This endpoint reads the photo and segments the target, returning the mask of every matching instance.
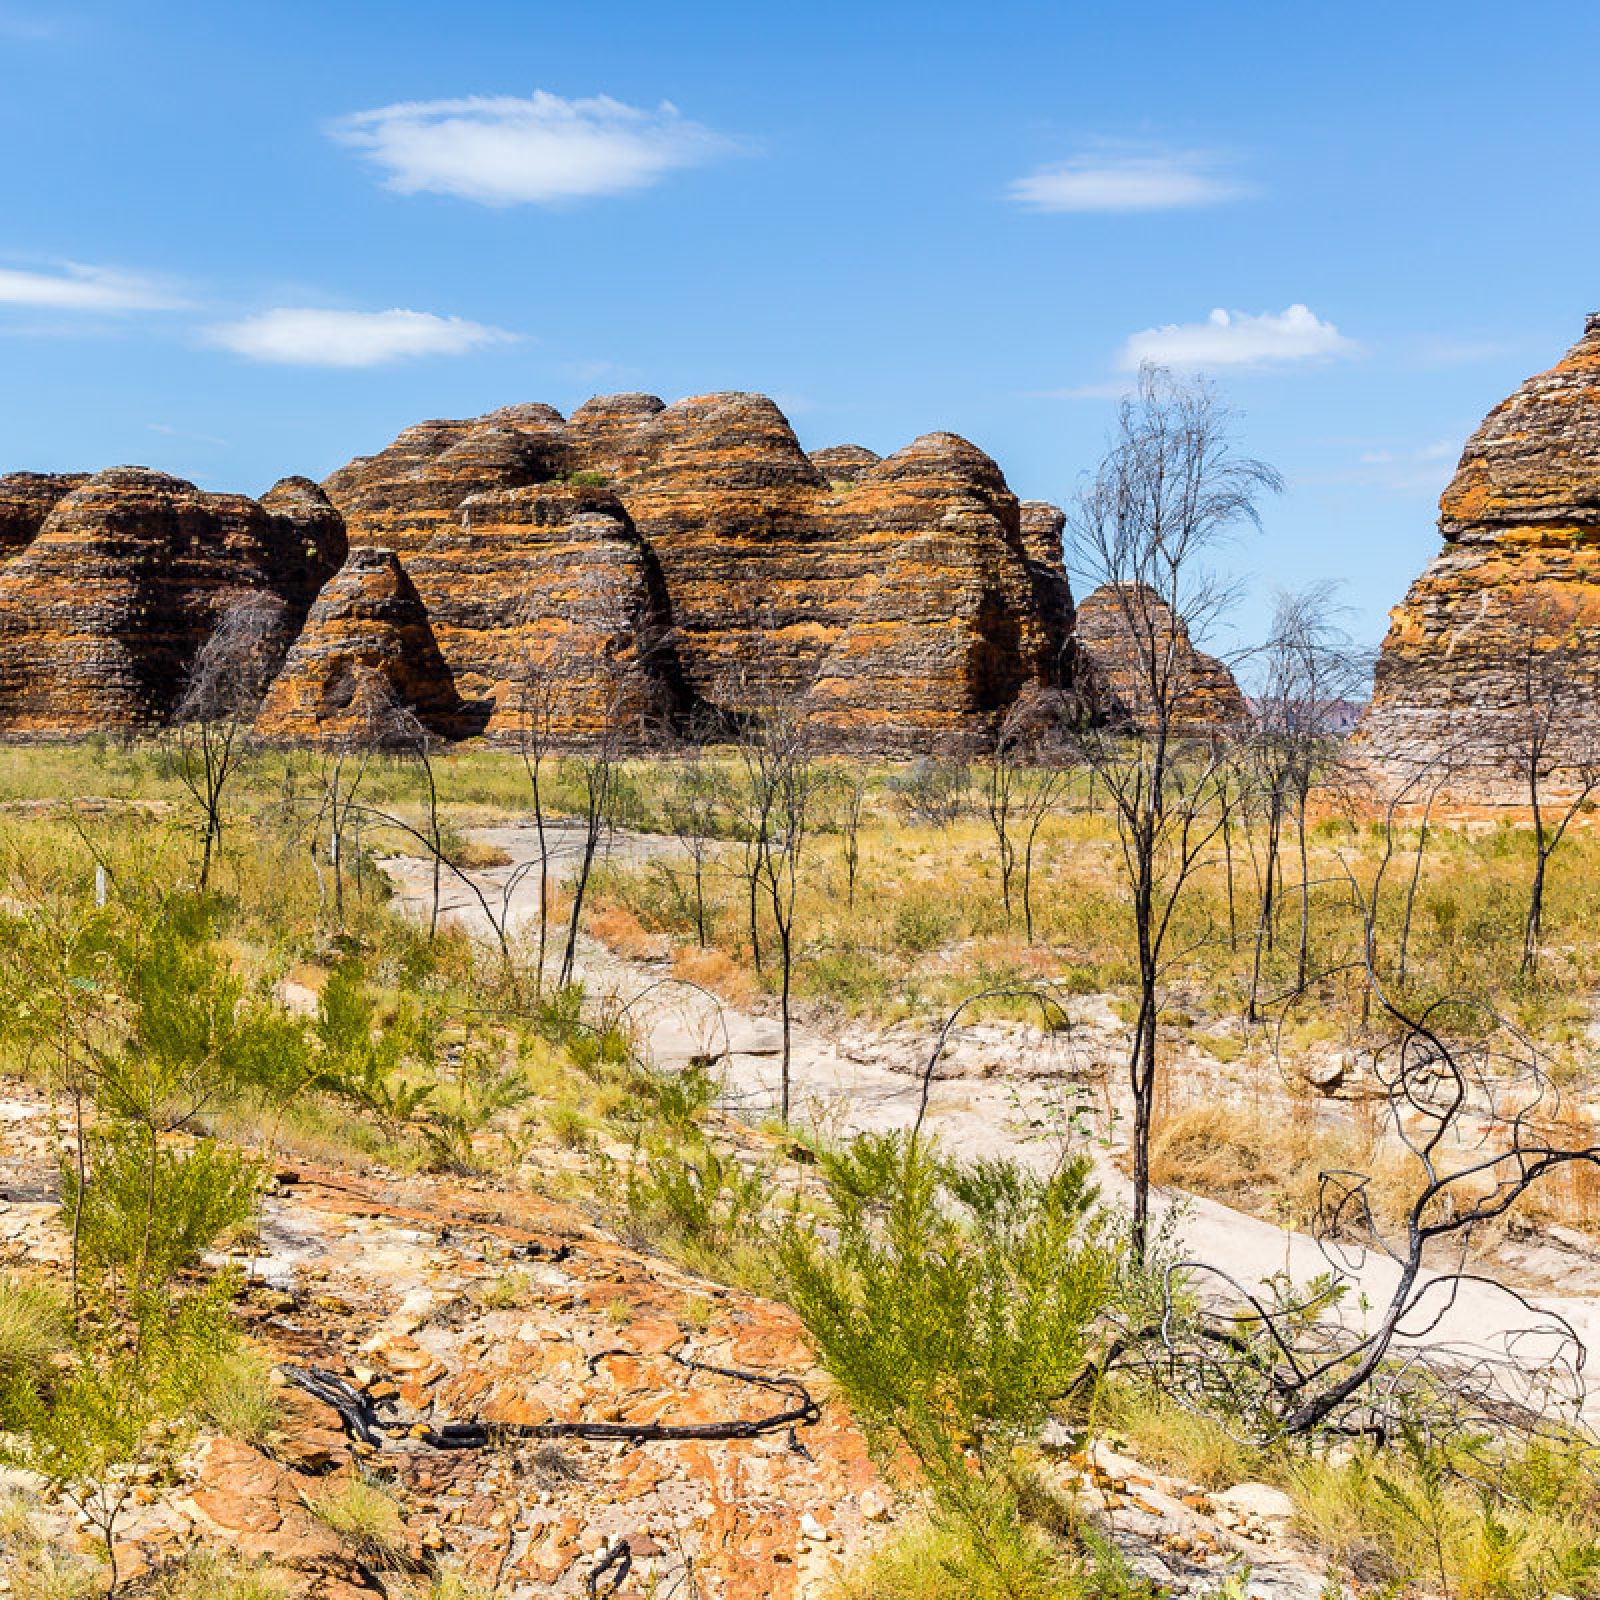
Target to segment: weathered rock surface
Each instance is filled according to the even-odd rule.
[[[287,742],[340,742],[378,746],[413,742],[417,732],[443,738],[458,730],[464,707],[435,639],[425,607],[394,552],[363,546],[351,550],[342,568],[321,591],[269,691],[255,722],[258,734]]]
[[[748,1439],[584,1442],[436,1451],[418,1438],[390,1437],[374,1455],[352,1444],[332,1409],[286,1386],[268,1450],[208,1431],[160,1482],[138,1488],[119,1525],[118,1565],[131,1585],[194,1550],[260,1565],[261,1584],[315,1600],[365,1600],[435,1568],[510,1596],[583,1595],[604,1551],[623,1541],[634,1564],[620,1595],[699,1594],[710,1600],[824,1600],[839,1592],[841,1573],[911,1510],[878,1478],[853,1419],[835,1399],[824,1399],[819,1422]],[[535,1422],[570,1419],[679,1424],[762,1417],[785,1397],[706,1371],[687,1373],[667,1351],[771,1378],[798,1376],[820,1395],[826,1392],[799,1324],[786,1308],[694,1276],[610,1238],[576,1211],[512,1187],[301,1166],[268,1195],[236,1310],[242,1333],[274,1362],[329,1369],[392,1403],[391,1417]],[[1244,1484],[1210,1496],[1056,1424],[1046,1434],[1041,1472],[1138,1571],[1175,1595],[1205,1597],[1231,1585],[1261,1600],[1317,1600],[1328,1593],[1328,1559],[1298,1547],[1286,1531],[1281,1498],[1269,1485]],[[14,1191],[41,1192],[60,1162],[56,1140],[37,1090],[0,1082],[0,1162]],[[0,1201],[0,1270],[60,1282],[67,1250],[59,1205]],[[378,1571],[372,1550],[316,1512],[361,1475],[383,1484],[398,1513]],[[62,1559],[89,1541],[61,1507],[23,1502]]]
[[[284,480],[261,503],[242,496],[204,493],[191,484],[142,467],[119,467],[85,478],[54,500],[28,544],[0,569],[0,733],[59,734],[141,727],[164,719],[174,708],[193,658],[229,606],[247,596],[268,595],[281,610],[280,649],[297,633],[317,590],[344,557],[343,524],[319,490],[306,480]]]
[[[47,474],[21,472],[0,476],[0,566],[31,543],[49,512],[61,498],[85,481],[86,474]]]
[[[348,547],[394,552],[397,568],[357,562],[327,594],[259,724],[274,737],[310,739],[320,717],[343,740],[374,697],[406,700],[442,735],[511,738],[537,717],[553,739],[572,743],[614,731],[631,742],[732,726],[782,701],[797,707],[832,745],[907,754],[982,744],[1019,703],[1045,713],[1073,685],[1071,597],[1060,555],[1061,513],[1040,502],[1021,507],[993,460],[955,434],[930,433],[884,459],[855,444],[805,454],[779,407],[758,394],[695,395],[670,405],[643,393],[594,398],[566,419],[547,405],[512,406],[472,420],[423,422],[317,485],[289,478],[258,501],[212,494],[144,469],[117,469],[82,481],[17,475],[0,483],[0,732],[32,734],[146,726],[169,716],[190,662],[232,596],[261,590],[281,604],[285,651]],[[430,649],[409,660],[427,630],[444,667]]]
[[[1243,723],[1249,714],[1242,694],[1227,664],[1193,647],[1186,625],[1156,593],[1144,588],[1121,593],[1112,585],[1102,585],[1078,603],[1074,636],[1084,677],[1095,702],[1106,716],[1140,727],[1149,721],[1153,697],[1145,663],[1163,659],[1170,643],[1171,652],[1167,696],[1172,707],[1174,728],[1184,733],[1199,733]]]
[[[846,444],[811,452],[810,460],[825,479],[835,486],[855,483],[882,458],[874,452],[860,445]]]
[[[430,423],[407,431],[386,451],[337,472],[325,485],[357,537],[396,548],[413,576],[462,693],[485,700],[490,734],[512,730],[526,663],[552,652],[571,687],[569,736],[591,732],[620,692],[632,725],[732,721],[778,699],[796,701],[833,742],[893,750],[982,737],[1025,687],[1058,687],[1070,600],[1059,558],[1041,564],[1023,542],[1020,508],[991,459],[955,435],[930,435],[885,460],[850,445],[806,456],[778,407],[758,394],[711,394],[668,404],[636,393],[591,400],[565,422],[547,407],[516,407],[467,423]]]
[[[1372,702],[1356,736],[1356,744],[1395,784],[1454,768],[1449,785],[1461,798],[1511,798],[1505,753],[1527,713],[1529,679],[1549,669],[1560,684],[1561,706],[1551,749],[1555,763],[1592,758],[1600,742],[1600,316],[1589,317],[1583,336],[1555,367],[1530,379],[1492,411],[1465,446],[1457,471],[1441,497],[1439,526],[1446,544],[1394,610],[1378,664]]]

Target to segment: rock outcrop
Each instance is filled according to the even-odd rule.
[[[47,474],[20,472],[0,477],[0,567],[30,544],[38,532],[45,518],[61,498],[85,481],[86,474]]]
[[[1052,692],[1063,686],[1072,604],[1058,550],[1025,543],[1022,511],[995,463],[964,439],[931,434],[884,460],[856,445],[805,454],[782,412],[762,395],[716,393],[667,404],[652,396],[631,394],[592,399],[565,421],[547,407],[515,407],[466,423],[433,422],[408,430],[387,450],[337,472],[324,485],[357,539],[395,548],[411,573],[462,694],[483,702],[485,732],[504,736],[518,723],[528,666],[548,654],[569,685],[566,737],[591,735],[619,702],[629,727],[725,728],[779,700],[797,703],[835,745],[908,752],[984,738],[1022,691]]]
[[[1582,338],[1555,367],[1530,379],[1492,411],[1466,444],[1455,475],[1441,497],[1439,525],[1445,545],[1394,610],[1378,664],[1372,701],[1355,737],[1356,747],[1395,785],[1451,770],[1448,786],[1461,798],[1510,799],[1508,757],[1529,714],[1530,683],[1535,696],[1557,695],[1550,752],[1558,785],[1561,766],[1600,757],[1600,316],[1590,316]]]
[[[908,755],[981,746],[1019,704],[1044,717],[1074,687],[1072,602],[1061,557],[1061,512],[1039,501],[1021,506],[991,458],[956,434],[930,433],[885,458],[854,444],[805,453],[779,407],[758,394],[701,394],[669,405],[647,394],[593,398],[567,419],[547,405],[515,405],[472,420],[423,422],[317,484],[287,478],[259,501],[208,493],[146,469],[123,468],[81,479],[18,474],[0,484],[0,733],[37,734],[148,726],[170,716],[191,661],[235,596],[263,593],[281,608],[280,673],[259,721],[271,737],[346,739],[376,704],[405,703],[439,736],[511,739],[535,721],[556,742],[724,733],[781,703],[796,707],[832,746]]]
[[[1123,590],[1105,584],[1084,598],[1077,607],[1075,639],[1086,690],[1105,717],[1136,727],[1147,727],[1155,699],[1148,677],[1148,662],[1159,661],[1166,676],[1163,697],[1171,708],[1173,730],[1191,735],[1242,724],[1249,715],[1245,700],[1228,665],[1192,646],[1187,626],[1155,592],[1141,585]]]
[[[343,524],[314,483],[287,479],[260,502],[242,496],[204,493],[185,481],[143,468],[121,466],[79,481],[54,500],[30,541],[0,569],[0,733],[54,735],[147,727],[171,715],[197,652],[233,602],[266,595],[279,609],[278,652],[297,634],[316,592],[344,557]]]
[[[413,744],[418,736],[449,737],[459,730],[464,708],[431,629],[426,608],[393,551],[358,546],[320,593],[257,715],[256,730],[265,738],[295,743],[348,743],[381,747]]]

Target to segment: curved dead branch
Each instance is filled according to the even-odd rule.
[[[288,1381],[336,1411],[351,1438],[379,1450],[388,1438],[407,1438],[441,1450],[476,1449],[511,1439],[576,1439],[635,1442],[749,1439],[780,1430],[813,1425],[820,1419],[820,1408],[800,1379],[784,1376],[775,1377],[706,1362],[672,1349],[661,1353],[687,1371],[710,1373],[788,1396],[794,1403],[759,1418],[692,1424],[642,1423],[558,1420],[540,1423],[507,1423],[470,1420],[438,1424],[384,1417],[385,1403],[373,1400],[367,1391],[320,1367],[281,1367]],[[591,1373],[603,1360],[635,1353],[613,1348],[588,1357]]]

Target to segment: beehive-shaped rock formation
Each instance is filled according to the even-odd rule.
[[[85,481],[86,474],[47,474],[20,472],[0,477],[0,567],[30,544],[38,532],[45,518],[61,498]]]
[[[882,461],[858,445],[805,454],[779,408],[759,394],[698,395],[669,406],[649,394],[592,399],[565,422],[547,407],[515,407],[466,423],[430,423],[408,430],[386,452],[354,462],[325,483],[357,538],[395,547],[413,577],[462,693],[488,702],[487,732],[504,735],[514,723],[526,665],[553,639],[560,662],[607,663],[602,696],[578,692],[592,667],[572,672],[571,733],[592,732],[620,696],[629,721],[727,726],[779,699],[801,705],[830,742],[906,752],[984,738],[1025,687],[1050,692],[1062,685],[1072,607],[1059,552],[1027,545],[1019,504],[989,457],[953,434],[931,434]]]
[[[1231,670],[1222,661],[1195,648],[1183,619],[1175,619],[1169,605],[1149,587],[1102,585],[1077,605],[1075,639],[1087,691],[1105,718],[1137,728],[1148,728],[1158,692],[1169,707],[1173,731],[1193,735],[1242,725],[1249,711]],[[1151,682],[1151,663],[1156,663],[1160,682]]]
[[[955,434],[930,433],[884,459],[856,444],[805,453],[779,408],[759,394],[698,395],[670,405],[643,393],[594,398],[567,419],[543,404],[512,406],[473,420],[423,422],[317,485],[287,478],[259,501],[208,493],[146,469],[117,469],[84,479],[0,478],[0,733],[29,734],[150,726],[171,715],[191,662],[233,597],[264,592],[282,611],[280,659],[351,544],[395,559],[362,553],[328,590],[259,722],[275,738],[345,737],[374,701],[406,701],[440,734],[513,738],[535,719],[552,739],[572,742],[617,733],[631,742],[730,729],[781,701],[800,710],[827,744],[909,754],[983,744],[1019,702],[1051,711],[1073,686],[1071,598],[1060,554],[1061,513],[1040,501],[1021,507],[991,458]],[[444,667],[419,656],[415,682],[398,669],[425,626]]]
[[[1465,446],[1457,471],[1441,497],[1439,527],[1446,543],[1393,613],[1376,672],[1373,700],[1356,736],[1357,747],[1395,783],[1451,767],[1450,787],[1464,797],[1499,798],[1507,785],[1507,755],[1528,705],[1529,678],[1551,661],[1563,701],[1551,742],[1554,761],[1591,757],[1600,744],[1600,317],[1590,316],[1582,338],[1555,367],[1530,379],[1493,410]]]
[[[281,619],[279,652],[299,629],[317,589],[344,557],[343,524],[314,484],[290,479],[260,503],[242,496],[203,493],[190,483],[142,468],[122,467],[89,476],[55,498],[30,541],[0,569],[0,733],[53,735],[142,727],[163,721],[176,706],[195,655],[232,602],[264,594],[276,601]]]
[[[439,649],[420,598],[393,551],[358,546],[319,594],[257,716],[256,730],[266,738],[288,742],[400,746],[414,743],[418,736],[449,737],[459,732],[464,708]]]

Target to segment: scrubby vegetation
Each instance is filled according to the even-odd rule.
[[[368,764],[338,852],[343,892],[334,896],[322,777],[310,757],[255,756],[229,791],[230,816],[201,891],[202,823],[162,751],[104,746],[0,751],[0,787],[10,803],[0,853],[0,1049],[6,1069],[44,1088],[55,1113],[67,1271],[0,1283],[0,1448],[82,1509],[104,1546],[99,1568],[45,1548],[20,1512],[0,1529],[16,1594],[103,1590],[130,1487],[167,1473],[198,1430],[271,1445],[276,1401],[265,1359],[235,1331],[233,1271],[276,1161],[358,1161],[541,1188],[583,1205],[634,1244],[790,1302],[903,1498],[905,1516],[840,1581],[849,1598],[1142,1594],[1141,1583],[1099,1539],[1063,1468],[1103,1438],[1205,1490],[1264,1481],[1294,1498],[1297,1531],[1340,1575],[1371,1588],[1481,1597],[1600,1594],[1600,1497],[1588,1438],[1508,1416],[1497,1433],[1432,1425],[1423,1394],[1384,1437],[1262,1436],[1255,1413],[1200,1404],[1163,1381],[1148,1335],[1160,1309],[1199,1322],[1207,1313],[1183,1280],[1168,1308],[1170,1240],[1135,1264],[1125,1216],[1101,1197],[1081,1152],[1050,1173],[953,1158],[927,1139],[897,1135],[843,1142],[744,1124],[721,1108],[715,1066],[654,1070],[624,1011],[541,966],[527,927],[474,941],[452,919],[401,914],[375,861],[417,845],[433,788],[445,880],[512,870],[472,829],[521,814],[528,776],[517,757],[479,750]],[[1328,1106],[1293,1072],[1298,1061],[1383,1048],[1395,1029],[1359,968],[1368,950],[1395,1006],[1418,1012],[1465,992],[1488,998],[1537,1038],[1560,1077],[1583,1084],[1600,849],[1581,816],[1546,889],[1542,960],[1519,972],[1528,842],[1516,822],[1373,817],[1325,793],[1308,826],[1306,858],[1278,862],[1271,940],[1259,920],[1263,836],[1241,811],[1229,848],[1206,855],[1176,916],[1162,1040],[1263,1085],[1258,1101],[1219,1107],[1172,1090],[1158,1107],[1150,1155],[1156,1180],[1214,1194],[1305,1227],[1318,1215],[1322,1171],[1360,1168],[1377,1222],[1404,1223],[1415,1183],[1377,1112]],[[791,985],[795,1005],[871,1019],[936,1018],[980,989],[1038,991],[1116,1013],[1135,999],[1111,827],[1084,771],[1061,766],[1030,836],[1026,904],[1016,856],[999,854],[981,764],[892,769],[819,761],[806,773],[808,817],[775,856],[752,835],[749,763],[713,753],[619,765],[605,822],[664,834],[653,858],[596,867],[587,928],[757,1008]],[[395,1565],[404,1534],[380,1485],[355,1482],[318,1502],[315,1513],[370,1564]],[[196,1568],[153,1593],[270,1593],[250,1568]],[[1580,1217],[1592,1193],[1581,1173],[1529,1193],[1520,1215]],[[550,757],[542,777],[549,818],[584,812],[582,771]],[[510,1264],[481,1297],[489,1308],[526,1304],[531,1280]],[[1038,1003],[999,993],[974,1014],[1039,1022]],[[1300,905],[1309,906],[1310,968],[1300,985]],[[772,876],[792,898],[772,921]],[[569,906],[552,885],[552,927]]]

